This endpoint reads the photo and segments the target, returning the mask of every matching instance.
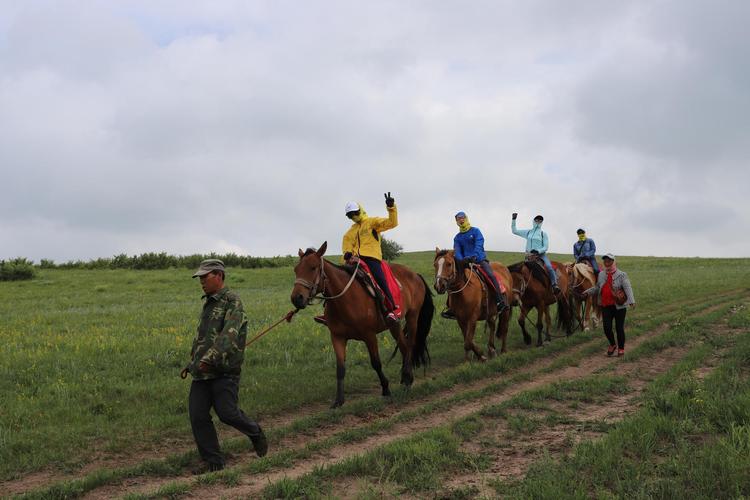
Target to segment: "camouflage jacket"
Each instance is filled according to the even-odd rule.
[[[223,376],[239,376],[242,368],[247,331],[247,319],[240,297],[235,293],[224,288],[213,295],[205,297],[205,301],[201,315],[196,337],[193,342],[191,353],[191,361],[188,368],[194,380],[203,380],[217,378]],[[207,373],[201,372],[198,368],[201,362],[206,363],[211,368]]]

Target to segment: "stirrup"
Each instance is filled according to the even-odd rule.
[[[389,326],[394,326],[400,323],[399,319],[394,312],[390,312],[385,315],[385,323]]]
[[[444,309],[440,314],[441,317],[445,319],[454,320],[456,319],[456,317],[452,310],[448,309]]]

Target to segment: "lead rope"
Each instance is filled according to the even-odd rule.
[[[291,322],[292,318],[300,309],[294,309],[296,310],[291,310],[287,313],[279,320],[275,323],[259,333],[254,336],[250,341],[246,342],[245,347],[246,348],[253,343],[269,332],[274,328],[284,321]],[[180,373],[180,379],[186,379],[189,372],[188,367],[185,367]]]

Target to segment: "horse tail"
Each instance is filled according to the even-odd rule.
[[[413,367],[428,366],[431,360],[427,345],[427,337],[430,331],[435,309],[432,297],[433,296],[425,280],[421,274],[417,274],[423,283],[425,290],[424,298],[422,306],[419,312],[415,342],[412,352],[412,363]]]

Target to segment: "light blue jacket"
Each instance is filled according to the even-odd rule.
[[[527,254],[532,250],[536,250],[539,254],[543,254],[547,252],[549,243],[548,236],[536,223],[532,229],[516,229],[516,220],[513,218],[511,227],[513,234],[517,235],[526,239],[526,246],[525,250]]]

